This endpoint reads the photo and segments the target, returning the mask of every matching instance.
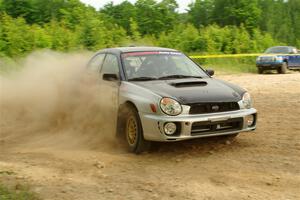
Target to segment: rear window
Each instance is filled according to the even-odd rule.
[[[293,53],[292,50],[292,48],[288,47],[272,47],[268,49],[265,51],[265,53],[270,54],[276,54],[281,53],[286,54]]]

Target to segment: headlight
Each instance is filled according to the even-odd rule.
[[[257,61],[259,62],[261,59],[260,57],[257,57],[256,60]]]
[[[178,102],[175,100],[171,98],[162,98],[160,102],[160,107],[161,109],[165,114],[174,116],[179,115],[182,111],[182,107],[179,102]]]
[[[248,92],[244,93],[244,94],[242,98],[242,102],[244,106],[244,108],[249,109],[253,106],[252,105],[250,94]]]
[[[281,57],[275,57],[275,60],[278,61],[283,61],[283,58]]]

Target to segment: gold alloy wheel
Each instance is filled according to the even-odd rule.
[[[138,131],[137,122],[135,118],[134,117],[130,117],[127,122],[127,138],[130,145],[134,145],[136,142]]]

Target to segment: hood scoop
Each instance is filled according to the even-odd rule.
[[[206,86],[207,84],[207,82],[205,81],[192,81],[188,82],[177,82],[171,83],[169,84],[177,88],[191,87],[195,87]]]

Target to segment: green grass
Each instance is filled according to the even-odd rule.
[[[17,185],[15,188],[16,189],[9,189],[9,188],[5,186],[0,184],[0,200],[39,200],[39,199],[36,195],[29,191],[28,187],[24,186]]]
[[[208,58],[204,59],[196,59],[195,61],[205,68],[206,69],[214,69],[218,74],[218,72],[223,73],[256,73],[256,69],[255,58]]]

